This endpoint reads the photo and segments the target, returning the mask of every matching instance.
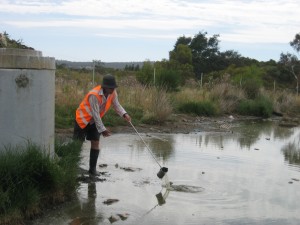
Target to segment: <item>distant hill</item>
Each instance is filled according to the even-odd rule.
[[[75,62],[64,60],[56,60],[56,64],[59,65],[64,65],[69,68],[76,69],[92,69],[93,67],[93,62]],[[136,66],[139,65],[140,69],[143,65],[143,62],[101,62],[101,65],[106,68],[120,69],[124,69],[126,66],[127,65],[132,65]]]

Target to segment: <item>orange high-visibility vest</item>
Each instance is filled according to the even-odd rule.
[[[99,102],[99,105],[103,104],[102,103],[102,97],[99,93],[101,86],[99,85],[94,88],[88,93],[80,104],[76,111],[76,120],[79,126],[83,129],[86,127],[91,120],[92,119],[92,115],[91,111],[92,111],[90,104],[88,100],[89,96],[92,95],[96,96]],[[109,109],[112,103],[112,101],[115,97],[116,96],[116,92],[114,91],[113,93],[108,96],[104,109],[105,110],[99,111],[101,119],[104,115]]]

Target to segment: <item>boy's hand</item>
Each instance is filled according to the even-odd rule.
[[[101,134],[104,136],[102,137],[106,137],[111,136],[111,132],[108,130],[103,131]]]
[[[124,117],[123,115],[124,119],[128,122],[131,122],[131,117],[126,113],[125,115],[124,113]]]

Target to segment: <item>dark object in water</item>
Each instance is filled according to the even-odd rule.
[[[165,167],[161,167],[159,172],[157,174],[158,178],[162,179],[167,172],[168,172],[168,168]]]
[[[166,203],[165,198],[164,200],[163,196],[161,192],[157,194],[156,193],[157,202],[158,200],[158,205],[160,205],[160,206]]]
[[[119,201],[118,199],[108,199],[103,202],[103,203],[107,205],[111,205],[112,204]]]

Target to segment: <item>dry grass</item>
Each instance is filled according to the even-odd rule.
[[[228,83],[220,83],[213,86],[215,87],[211,89],[209,96],[212,101],[217,103],[219,109],[219,113],[223,114],[224,113],[232,113],[236,108],[239,103],[242,99],[245,99],[245,96],[244,91]]]
[[[143,120],[151,120],[159,122],[165,121],[171,114],[173,110],[167,93],[165,90],[151,86],[145,86],[138,83],[135,79],[136,78],[128,77],[119,82],[122,84],[118,89],[119,96],[119,100],[122,105],[134,107],[142,109],[143,113]]]
[[[300,96],[284,91],[270,92],[266,92],[266,91],[262,94],[266,95],[270,96],[270,97],[273,101],[274,111],[283,113],[292,114],[299,114],[300,112]]]
[[[158,89],[152,86],[145,86],[140,84],[132,74],[121,75],[116,76],[118,87],[119,100],[125,109],[132,109],[132,112],[139,111],[139,115],[143,112],[142,121],[149,120],[161,122],[167,120],[176,109],[188,102],[209,102],[217,107],[218,114],[225,114],[234,112],[241,101],[247,99],[243,90],[230,84],[229,79],[223,79],[221,83],[220,81],[212,86],[203,85],[203,89],[196,81],[190,80],[177,92],[167,92],[162,89]],[[92,77],[89,71],[84,72],[72,71],[58,71],[56,78],[56,101],[57,111],[61,116],[57,117],[63,127],[67,117],[71,122],[74,111],[78,106],[88,91],[101,82],[103,75],[95,74],[95,85],[92,84]],[[283,91],[274,93],[272,92],[263,91],[259,94],[273,100],[274,111],[285,113],[300,113],[300,98],[290,93]],[[63,113],[67,111],[69,113]]]
[[[203,101],[208,100],[208,92],[204,91],[203,89],[187,87],[182,87],[179,92],[173,93],[172,94],[172,98],[174,105],[180,105],[187,102],[191,101],[195,102],[199,102]]]

